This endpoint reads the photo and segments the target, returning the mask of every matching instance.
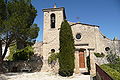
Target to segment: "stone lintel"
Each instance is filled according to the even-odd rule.
[[[75,44],[75,46],[88,46],[90,45],[86,43],[84,44]]]
[[[79,50],[85,51],[87,49],[81,48],[76,48],[75,51],[81,51]]]
[[[94,48],[88,48],[89,51],[94,51],[96,49]]]

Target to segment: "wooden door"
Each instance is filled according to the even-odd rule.
[[[84,52],[81,51],[79,54],[79,68],[85,68],[85,61],[84,56]]]

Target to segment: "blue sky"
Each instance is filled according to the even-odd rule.
[[[42,9],[48,8],[52,8],[55,2],[58,8],[59,7],[65,7],[66,14],[67,18],[68,21],[75,22],[79,22],[89,24],[101,26],[100,27],[101,32],[109,38],[112,39],[116,36],[117,37],[120,39],[120,0],[33,0],[32,3],[37,10],[39,12],[37,13],[38,15],[35,20],[35,24],[36,22],[40,28],[40,30],[37,40],[37,42],[42,41],[43,37],[43,14]],[[78,17],[79,17],[79,19],[75,18]]]

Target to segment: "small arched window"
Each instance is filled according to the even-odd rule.
[[[54,53],[55,51],[55,49],[51,49],[51,53]]]
[[[51,15],[51,28],[55,28],[55,14],[53,12]]]
[[[105,51],[109,51],[110,49],[111,48],[107,47],[106,46]]]

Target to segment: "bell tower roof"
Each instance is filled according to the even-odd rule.
[[[49,8],[41,10],[44,12],[57,11],[62,11],[66,9],[63,7],[56,8],[55,4],[54,7],[55,8]]]

